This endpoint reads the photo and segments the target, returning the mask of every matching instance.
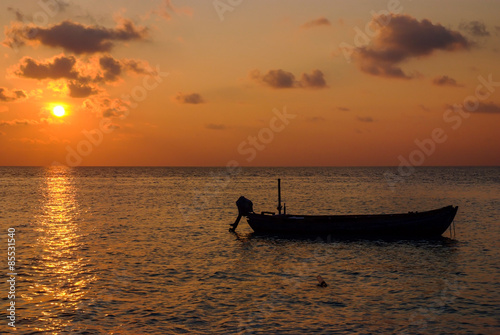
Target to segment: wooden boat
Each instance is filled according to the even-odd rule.
[[[459,207],[449,206],[438,209],[420,212],[413,212],[393,214],[361,215],[296,215],[286,214],[286,207],[282,215],[280,180],[278,178],[278,214],[271,212],[263,212],[259,214],[254,212],[252,202],[244,197],[240,197],[236,203],[238,208],[239,214],[235,222],[231,226],[230,231],[234,231],[238,225],[241,217],[245,216],[250,227],[257,233],[316,235],[350,236],[383,237],[399,237],[416,238],[439,237],[450,227]]]

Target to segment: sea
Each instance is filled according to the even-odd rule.
[[[223,167],[0,167],[1,287],[0,332],[22,334],[500,334],[500,167],[423,167],[407,169],[384,167],[229,168]],[[277,211],[277,178],[281,179],[282,198],[289,214],[356,214],[401,213],[434,209],[449,205],[459,206],[453,226],[438,239],[367,239],[332,236],[286,236],[256,235],[243,218],[234,233],[227,230],[237,217],[236,200],[242,195],[253,201],[255,211]],[[327,283],[326,287],[318,286],[318,274]]]

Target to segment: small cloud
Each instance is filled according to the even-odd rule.
[[[5,88],[1,87],[0,88],[0,101],[3,102],[12,102],[20,99],[24,99],[28,97],[25,91],[21,90],[9,90]]]
[[[364,117],[357,116],[357,121],[362,122],[369,123],[374,122],[374,119],[371,117],[370,116]]]
[[[36,125],[40,124],[40,121],[35,120],[23,119],[13,119],[15,120],[7,121],[0,121],[0,126],[27,126]]]
[[[323,88],[327,87],[322,71],[315,69],[311,74],[303,73],[300,80],[299,84],[301,87],[314,88]]]
[[[447,86],[460,87],[463,85],[459,85],[456,80],[452,78],[445,75],[441,76],[440,76],[433,79],[433,84],[439,86]]]
[[[223,124],[207,124],[206,127],[207,129],[216,130],[224,130],[228,128]]]
[[[307,29],[320,26],[331,26],[331,24],[329,20],[324,17],[320,17],[320,18],[309,21],[300,26],[302,27],[300,28]]]
[[[281,69],[276,70],[269,70],[266,74],[261,74],[259,70],[254,70],[250,72],[250,78],[255,81],[260,83],[263,85],[278,89],[285,88],[323,88],[327,87],[322,71],[317,69],[313,70],[311,74],[303,73],[300,80],[296,80],[295,74]]]
[[[88,112],[92,113],[98,117],[103,118],[122,118],[128,114],[129,110],[129,102],[121,99],[113,99],[108,97],[100,96],[93,96],[95,97],[90,97],[83,102],[82,106],[82,110]]]
[[[480,103],[479,107],[472,113],[475,113],[494,114],[500,114],[500,105],[492,102],[488,103]]]
[[[486,28],[485,24],[479,21],[472,21],[468,22],[464,22],[460,23],[459,28],[461,30],[466,32],[471,35],[478,37],[481,37],[490,36],[490,32]]]
[[[351,109],[346,107],[337,107],[338,110],[343,111],[351,111]]]
[[[184,104],[200,104],[205,102],[205,101],[200,94],[196,93],[184,94],[180,92],[178,92],[174,99],[178,102]]]
[[[275,88],[291,88],[296,86],[295,74],[285,71],[281,69],[276,70],[269,70],[265,75],[261,75],[259,70],[254,70],[250,73],[250,77],[256,81],[258,81],[265,85]]]

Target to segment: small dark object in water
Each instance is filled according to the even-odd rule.
[[[317,277],[318,282],[319,282],[318,286],[322,287],[326,287],[328,286],[327,284],[319,274]]]

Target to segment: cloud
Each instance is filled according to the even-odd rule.
[[[434,24],[426,19],[419,21],[408,15],[393,15],[389,16],[390,20],[387,25],[379,25],[379,29],[370,46],[364,46],[356,48],[353,57],[359,67],[364,72],[376,76],[380,76],[394,78],[402,78],[409,79],[413,77],[407,74],[401,69],[400,64],[412,58],[427,56],[431,55],[435,50],[454,51],[467,49],[472,45],[465,37],[458,32],[450,30],[439,24]],[[378,24],[375,17],[372,22],[373,25]]]
[[[180,92],[178,92],[174,99],[178,102],[184,104],[200,104],[205,102],[205,101],[200,94],[196,93],[184,94]]]
[[[85,111],[92,113],[98,117],[103,118],[122,118],[128,114],[129,110],[129,102],[121,99],[116,99],[104,96],[94,96],[87,99],[83,102],[82,109]]]
[[[122,67],[121,63],[110,56],[105,56],[100,58],[99,62],[100,66],[104,72],[104,80],[109,81],[115,81],[119,79],[120,75],[122,72]]]
[[[223,124],[207,124],[206,127],[207,129],[216,130],[224,130],[228,128]]]
[[[75,81],[70,81],[66,84],[69,90],[69,96],[75,98],[85,98],[91,95],[97,94],[100,91],[93,85],[91,85],[84,82],[86,81],[77,80],[73,80]]]
[[[351,111],[351,109],[346,107],[337,107],[338,110],[343,111]]]
[[[320,26],[331,26],[331,24],[329,20],[324,17],[320,17],[320,18],[309,21],[300,26],[302,27],[300,28],[307,29]]]
[[[315,69],[311,74],[303,73],[301,77],[300,85],[303,87],[314,88],[322,88],[327,87],[324,77],[323,73],[319,70]]]
[[[148,64],[139,60],[129,59],[118,60],[108,55],[106,55],[99,58],[99,65],[103,72],[102,76],[103,80],[111,82],[116,81],[120,78],[120,75],[127,71],[138,74],[145,74],[153,72]]]
[[[471,35],[475,36],[480,37],[490,36],[490,32],[486,28],[485,24],[479,21],[472,21],[468,22],[464,22],[460,23],[459,28],[461,30],[466,32]]]
[[[76,60],[75,56],[56,56],[56,57],[43,63],[36,60],[30,57],[24,57],[21,61],[17,70],[13,71],[16,76],[40,80],[47,79],[59,79],[63,78],[70,79],[75,79],[79,77],[79,75],[75,68]]]
[[[370,116],[364,117],[357,116],[357,121],[362,122],[370,123],[375,121],[374,120],[371,116],[370,118]]]
[[[111,29],[100,26],[89,26],[67,20],[47,28],[39,27],[32,24],[27,25],[19,24],[15,24],[5,29],[6,38],[3,44],[12,48],[23,45],[27,43],[39,43],[43,45],[55,48],[60,47],[66,51],[78,54],[90,54],[100,52],[109,52],[114,46],[117,41],[124,42],[134,40],[144,40],[147,34],[147,28],[143,27],[136,27],[133,22],[127,19],[120,19],[115,28]]]
[[[9,90],[5,88],[1,87],[0,88],[0,101],[3,102],[10,102],[15,101],[21,99],[27,98],[27,95],[25,91],[21,90]]]
[[[40,121],[35,120],[23,119],[13,119],[15,120],[7,121],[0,121],[0,126],[17,126],[19,125],[23,126],[36,125],[40,124]]]
[[[25,21],[25,16],[19,9],[11,8],[13,7],[8,7],[7,10],[15,15],[17,21],[21,21],[19,22]]]
[[[327,87],[322,71],[318,70],[313,70],[311,74],[303,73],[300,80],[296,80],[295,74],[280,69],[275,70],[270,70],[266,73],[262,75],[259,70],[254,70],[250,72],[250,78],[255,81],[260,83],[263,85],[278,89],[283,88],[323,88]]]
[[[293,73],[285,71],[281,69],[276,70],[269,70],[267,74],[261,75],[260,70],[255,70],[251,71],[250,76],[253,80],[260,82],[265,85],[275,88],[293,88],[296,84],[295,77]]]
[[[488,103],[480,103],[479,106],[473,113],[495,114],[500,114],[500,105],[492,102]]]
[[[67,92],[70,97],[79,98],[84,98],[99,93],[101,90],[98,85],[119,80],[122,75],[126,73],[143,74],[152,72],[151,68],[147,62],[133,59],[126,59],[118,60],[109,55],[105,55],[100,57],[93,57],[89,60],[85,59],[78,59],[73,56],[58,55],[51,59],[40,61],[34,59],[30,57],[24,57],[19,64],[13,67],[10,72],[19,77],[31,79],[44,80],[51,80],[48,86],[59,92]]]
[[[440,76],[433,79],[433,84],[437,85],[438,86],[447,86],[460,87],[463,85],[458,84],[456,80],[452,78],[445,75],[441,76]]]
[[[44,62],[41,62],[29,57],[24,57],[18,66],[14,69],[13,73],[17,76],[32,79],[43,80],[47,79],[52,80],[62,79],[67,80],[66,85],[70,97],[81,98],[90,96],[98,92],[95,82],[97,79],[82,74],[80,69],[77,68],[77,59],[73,56],[63,56],[57,56]]]

